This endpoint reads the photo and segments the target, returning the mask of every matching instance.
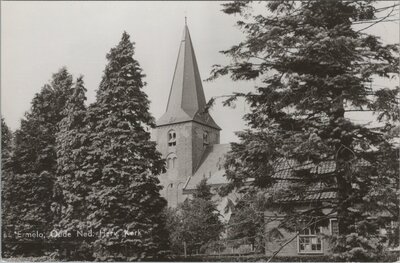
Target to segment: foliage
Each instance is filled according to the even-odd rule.
[[[165,218],[162,212],[167,202],[158,194],[161,188],[157,177],[164,169],[164,162],[156,149],[155,143],[151,141],[149,129],[154,126],[154,120],[149,111],[149,101],[146,94],[142,90],[145,85],[142,79],[144,76],[137,60],[133,59],[134,47],[128,34],[124,32],[118,45],[107,54],[108,62],[96,98],[96,102],[89,107],[87,120],[90,133],[89,139],[90,143],[84,163],[85,175],[85,186],[89,186],[89,191],[85,198],[87,213],[86,221],[97,234],[101,231],[114,233],[110,235],[97,236],[93,244],[95,260],[125,260],[156,259],[167,249],[167,234],[165,228]]]
[[[31,111],[25,114],[25,118],[21,122],[21,128],[15,132],[15,150],[13,160],[13,171],[20,174],[33,172],[38,173],[45,171],[50,172],[55,178],[56,164],[56,153],[55,146],[56,134],[58,131],[58,123],[63,117],[63,111],[66,103],[72,91],[73,80],[72,75],[68,72],[66,68],[61,68],[57,73],[53,74],[51,83],[44,85],[41,91],[37,93],[32,101]]]
[[[7,184],[11,176],[10,174],[9,167],[10,160],[12,153],[13,147],[12,145],[13,135],[11,131],[7,125],[4,119],[5,118],[1,118],[1,162],[2,182],[6,184]],[[3,202],[2,203],[2,208],[4,212],[4,206],[7,201],[9,201],[4,195],[4,191],[2,191],[2,198]],[[3,213],[3,217],[6,214],[4,213]],[[4,217],[1,218],[3,218],[4,221]]]
[[[149,129],[154,127],[154,121],[149,112],[149,101],[142,89],[145,84],[142,80],[143,75],[138,63],[133,57],[134,49],[128,35],[124,33],[121,42],[107,54],[108,63],[95,102],[87,110],[85,106],[85,88],[81,76],[74,85],[72,77],[65,68],[54,74],[51,83],[44,86],[32,101],[32,108],[21,122],[21,128],[16,132],[15,143],[8,167],[13,176],[9,176],[2,193],[5,201],[12,200],[12,206],[7,210],[8,221],[13,223],[6,229],[8,241],[12,241],[15,245],[7,246],[6,256],[29,255],[40,256],[52,250],[57,258],[80,260],[121,260],[160,259],[167,250],[167,234],[165,228],[166,217],[162,212],[167,202],[159,195],[160,185],[157,177],[164,169],[164,163],[156,149],[155,143],[150,141]],[[3,162],[8,154],[9,133],[6,125],[2,123]],[[52,229],[73,235],[67,238],[47,239]],[[32,233],[37,231],[47,238],[17,237],[13,233]],[[82,233],[95,232],[94,238],[77,238],[77,230]],[[55,245],[44,244],[45,239]]]
[[[205,179],[204,179],[200,181],[200,183],[196,186],[196,190],[193,194],[193,198],[196,199],[202,199],[207,201],[211,201],[213,195],[211,192],[211,186],[207,184],[207,180]]]
[[[210,186],[206,184],[206,180],[204,178],[198,185],[192,199],[188,199],[179,205],[177,209],[172,209],[168,211],[168,224],[167,226],[170,231],[170,239],[171,247],[176,254],[183,254],[184,243],[186,243],[187,254],[193,254],[201,251],[206,248],[208,243],[218,240],[223,230],[223,225],[219,218],[219,215],[215,204],[211,199],[212,195],[210,190]]]
[[[4,118],[1,118],[1,177],[2,187],[1,196],[2,204],[1,202],[2,215],[1,219],[4,233],[10,223],[12,222],[10,216],[12,209],[12,201],[10,197],[11,192],[9,191],[12,180],[12,174],[9,168],[9,163],[12,152],[12,133],[5,121]],[[2,251],[5,252],[9,249],[9,245],[4,243],[6,240],[3,234],[2,236]],[[7,255],[3,252],[3,256]]]
[[[90,188],[85,177],[85,169],[84,165],[88,147],[88,133],[86,119],[86,108],[85,104],[86,98],[85,94],[86,90],[84,86],[83,78],[79,77],[76,82],[71,96],[67,102],[63,113],[65,117],[59,122],[59,131],[56,136],[57,148],[57,180],[55,185],[53,199],[54,213],[56,217],[56,221],[55,230],[71,234],[72,236],[62,241],[70,242],[73,238],[75,244],[68,247],[64,245],[68,252],[66,256],[74,260],[91,260],[91,251],[90,247],[85,246],[86,242],[77,235],[78,231],[82,233],[90,233],[86,224],[87,209],[85,200]],[[57,241],[62,242],[61,237]],[[82,251],[83,247],[87,251]]]
[[[45,250],[50,247],[44,244],[45,239],[40,237],[26,236],[27,233],[42,233],[45,238],[50,230],[52,219],[51,205],[53,201],[49,197],[49,189],[52,189],[53,183],[52,175],[45,171],[39,174],[35,173],[23,174],[13,174],[10,184],[8,186],[8,197],[11,201],[11,206],[8,212],[10,223],[6,229],[8,236],[5,241],[10,242],[13,246],[6,248],[10,250],[3,251],[9,255],[31,255],[38,256],[42,255]]]
[[[175,255],[180,255],[184,254],[184,245],[182,235],[182,231],[183,231],[181,223],[181,217],[179,213],[179,209],[175,208],[167,207],[164,212],[166,217],[166,228],[168,231],[169,243],[171,252]]]
[[[4,119],[5,118],[1,118],[1,145],[2,153],[1,151],[2,156],[2,160],[3,160],[7,159],[10,155],[12,150],[12,138],[13,136],[11,131],[7,125]]]
[[[230,217],[227,240],[238,240],[238,244],[250,243],[254,247],[256,251],[261,253],[264,251],[265,233],[264,211],[266,207],[265,196],[261,191],[257,191],[256,189],[242,188],[241,191],[245,193],[235,204]]]
[[[236,93],[225,102],[229,104],[239,96],[244,96],[252,109],[245,117],[250,129],[238,133],[241,142],[232,144],[232,150],[226,163],[227,176],[230,181],[227,191],[242,187],[249,182],[255,187],[274,189],[278,183],[276,162],[280,160],[294,160],[300,167],[310,163],[318,168],[328,162],[334,162],[334,173],[313,173],[311,168],[301,169],[289,180],[280,177],[288,187],[279,193],[279,198],[290,197],[302,198],[312,182],[314,194],[334,193],[336,197],[325,202],[315,201],[308,211],[297,212],[294,202],[283,205],[277,198],[271,200],[271,206],[286,212],[287,216],[283,221],[289,228],[300,221],[327,216],[327,212],[338,217],[340,234],[334,249],[335,253],[348,260],[372,258],[382,252],[384,240],[379,236],[379,229],[398,217],[398,198],[394,189],[399,185],[397,158],[397,149],[390,131],[399,119],[399,110],[397,102],[399,87],[379,87],[374,85],[374,78],[397,78],[399,73],[398,45],[384,45],[377,36],[365,33],[367,26],[357,30],[353,25],[379,21],[382,10],[388,12],[388,8],[376,9],[371,1],[281,1],[259,2],[264,9],[262,14],[257,14],[250,9],[251,3],[225,3],[223,12],[239,14],[241,18],[237,23],[246,36],[245,40],[222,53],[232,58],[232,63],[225,66],[215,65],[210,79],[229,74],[233,80],[257,80],[260,84],[250,94]],[[358,124],[349,118],[349,112],[364,111],[377,113],[378,128]],[[355,235],[359,236],[349,245],[344,242]]]
[[[178,262],[265,262],[269,260],[269,256],[262,254],[240,255],[234,255],[230,254],[226,255],[193,255],[185,257],[179,256],[172,258],[173,261]],[[344,262],[336,258],[331,256],[325,255],[300,255],[296,256],[279,256],[275,257],[273,262]],[[376,259],[377,262],[394,262],[398,259],[395,254],[388,254]]]
[[[41,233],[47,237],[54,221],[53,206],[53,188],[56,177],[56,166],[55,135],[58,130],[57,124],[62,118],[65,104],[71,94],[72,77],[64,67],[53,75],[50,84],[46,84],[38,94],[33,98],[30,112],[26,113],[24,118],[21,122],[21,128],[15,132],[15,143],[8,167],[11,174],[11,180],[4,187],[4,191],[9,196],[5,197],[12,202],[11,209],[7,214],[10,223],[7,230],[12,233],[9,240],[15,242],[11,249],[6,252],[12,255],[41,255],[45,250],[51,247],[44,245],[44,239],[31,237],[19,237],[14,233]]]

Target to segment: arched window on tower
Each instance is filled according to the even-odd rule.
[[[167,168],[169,169],[173,169],[174,167],[174,163],[172,158],[171,157],[167,159]]]
[[[174,169],[176,167],[176,163],[177,157],[173,157],[172,160],[172,164]]]
[[[174,130],[170,130],[168,133],[168,145],[169,147],[173,147],[176,146],[176,132]]]
[[[204,147],[208,146],[209,144],[209,135],[207,131],[204,131],[203,136],[203,143]]]
[[[173,153],[172,153],[168,155],[166,159],[166,167],[168,170],[176,168],[177,162],[177,156]]]

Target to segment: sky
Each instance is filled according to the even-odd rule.
[[[234,24],[238,17],[221,13],[221,2],[195,1],[164,2],[148,1],[121,2],[113,1],[88,2],[70,1],[53,1],[30,2],[14,1],[7,2],[1,1],[1,113],[12,130],[18,129],[25,112],[29,110],[32,98],[60,67],[65,66],[76,78],[83,74],[89,103],[93,102],[107,61],[105,57],[109,50],[118,44],[123,32],[127,32],[135,43],[135,57],[145,72],[147,85],[144,90],[148,95],[151,102],[150,111],[157,120],[165,111],[170,87],[186,16],[202,80],[208,78],[213,64],[228,64],[229,58],[218,52],[227,49],[242,40],[244,36]],[[223,107],[220,100],[211,110],[211,114],[216,122],[221,128],[221,144],[238,140],[234,132],[246,128],[242,117],[248,110],[248,106],[242,101],[238,102],[235,108]],[[227,76],[211,82],[203,82],[206,99],[217,96],[249,91],[255,85],[254,81],[233,82]],[[399,23],[384,23],[372,27],[369,32],[381,36],[384,43],[399,43]],[[380,2],[381,7],[389,5],[393,2]]]

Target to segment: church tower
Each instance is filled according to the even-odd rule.
[[[158,149],[166,160],[167,166],[167,172],[159,177],[163,187],[162,194],[167,200],[169,206],[174,207],[185,200],[182,191],[189,179],[194,173],[199,165],[204,152],[207,147],[215,144],[219,144],[221,128],[216,124],[208,112],[204,111],[206,104],[205,97],[194,51],[187,25],[185,25],[182,39],[180,43],[179,51],[168,101],[166,112],[157,122],[156,132]]]

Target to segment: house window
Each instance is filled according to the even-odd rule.
[[[174,130],[170,130],[168,133],[168,145],[169,147],[173,147],[176,146],[176,132]]]
[[[330,231],[331,235],[337,235],[339,234],[339,230],[338,221],[337,219],[330,219]]]
[[[208,146],[209,142],[209,135],[207,131],[206,130],[203,134],[203,142],[204,146]]]
[[[313,228],[308,228],[304,230],[299,234],[298,239],[298,252],[301,253],[322,253],[322,240],[319,235],[320,233],[320,229],[319,227],[315,227]]]

